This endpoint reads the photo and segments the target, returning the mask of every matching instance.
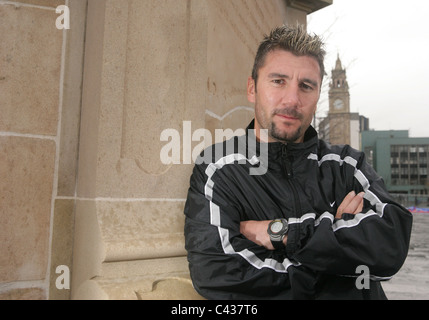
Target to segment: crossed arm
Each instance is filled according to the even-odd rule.
[[[240,231],[246,238],[259,245],[264,247],[269,250],[274,250],[267,232],[268,226],[271,221],[270,220],[266,221],[242,221],[240,224]],[[335,218],[339,219],[342,217],[343,213],[356,214],[362,211],[363,207],[363,200],[364,192],[357,194],[353,191],[346,196],[341,204],[338,208]],[[283,241],[286,246],[287,240],[287,235]]]

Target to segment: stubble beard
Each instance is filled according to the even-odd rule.
[[[258,122],[262,129],[268,129],[268,136],[276,141],[284,143],[293,143],[297,141],[301,137],[302,133],[302,126],[298,127],[295,131],[289,132],[285,130],[281,130],[276,124],[273,120],[276,114],[280,114],[289,116],[294,117],[298,119],[302,122],[302,115],[297,112],[295,108],[284,108],[273,110],[269,118],[266,113],[261,112],[257,113],[256,116]]]
[[[285,131],[280,130],[274,122],[271,122],[271,126],[268,131],[268,133],[271,137],[279,142],[288,143],[293,143],[297,141],[301,136],[302,131],[302,127],[297,127],[299,128],[295,131],[291,133],[289,133]]]

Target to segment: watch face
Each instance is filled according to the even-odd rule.
[[[283,224],[280,222],[274,222],[271,226],[271,230],[273,233],[277,233],[281,231],[283,227]]]

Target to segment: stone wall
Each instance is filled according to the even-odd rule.
[[[80,120],[84,36],[86,16],[86,1],[48,0],[21,0],[17,1],[0,1],[0,189],[0,299],[48,299],[50,290],[55,299],[70,299],[70,290],[56,290],[55,281],[60,274],[55,273],[57,266],[72,266],[76,179]],[[60,15],[55,12],[59,5],[69,5],[72,25],[71,30],[57,29],[56,22]]]
[[[194,130],[206,128],[213,134],[216,128],[244,129],[253,117],[253,110],[246,97],[246,86],[259,40],[273,27],[283,23],[305,23],[307,13],[332,1],[234,0],[81,0],[77,1],[31,0],[14,2],[0,0],[0,23],[2,42],[0,53],[0,174],[0,238],[0,298],[25,299],[152,299],[199,298],[193,289],[189,278],[183,232],[183,212],[192,166],[190,159],[193,148],[202,148],[201,140],[191,141]],[[179,134],[180,164],[164,164],[160,158],[161,149],[168,143],[159,137],[166,128]],[[54,26],[58,15],[54,9],[62,3],[71,9],[71,29],[59,30]],[[58,286],[58,279],[68,276],[57,272],[57,266],[67,266],[71,272],[71,290]]]

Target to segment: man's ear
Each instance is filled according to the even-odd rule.
[[[247,88],[247,97],[249,102],[254,103],[255,103],[256,99],[256,84],[254,79],[250,76],[248,77]]]

